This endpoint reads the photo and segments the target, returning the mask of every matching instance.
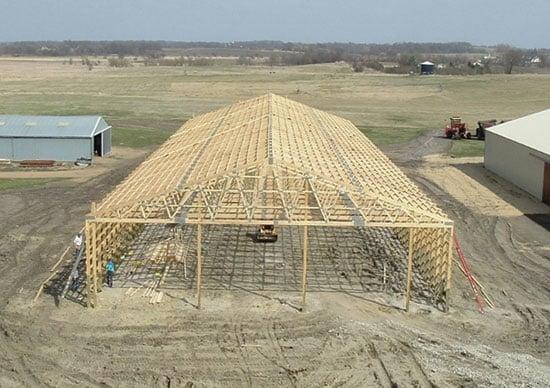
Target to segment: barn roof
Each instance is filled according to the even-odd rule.
[[[0,137],[38,137],[42,138],[46,137],[51,138],[89,138],[98,133],[110,127],[101,116],[44,116],[22,115],[0,115]]]
[[[273,94],[236,103],[232,105],[191,119],[141,164],[92,211],[91,217],[103,221],[125,220],[134,222],[160,220],[182,223],[221,223],[256,224],[264,221],[279,224],[362,225],[398,226],[425,225],[447,226],[452,224],[445,215],[421,190],[348,120],[344,119]]]
[[[487,129],[486,131],[495,134],[526,146],[534,150],[550,155],[550,108],[543,111],[519,118],[515,120],[509,121]]]

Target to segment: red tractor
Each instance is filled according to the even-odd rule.
[[[469,139],[471,138],[471,134],[467,127],[466,123],[463,123],[460,117],[450,117],[450,124],[445,127],[444,132],[444,137],[451,139],[465,139],[463,138]]]

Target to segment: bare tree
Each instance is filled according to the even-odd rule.
[[[252,65],[253,63],[253,61],[251,57],[246,55],[241,55],[237,60],[237,65]]]
[[[550,56],[545,54],[542,54],[539,56],[540,60],[539,66],[542,68],[544,68],[550,65]]]
[[[522,50],[515,48],[509,48],[505,49],[502,55],[503,60],[505,67],[505,74],[512,74],[513,67],[521,64],[524,56]]]
[[[269,57],[267,62],[271,67],[276,66],[281,64],[282,60],[280,55],[275,55],[273,52]]]
[[[120,68],[121,67],[127,67],[131,66],[130,60],[120,55],[117,57],[110,57],[108,58],[108,62],[109,66],[114,67]]]
[[[352,70],[357,73],[363,72],[365,68],[365,66],[363,60],[360,58],[355,58],[351,63]]]

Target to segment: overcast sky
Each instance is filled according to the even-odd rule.
[[[383,43],[409,41],[439,42],[454,41],[467,41],[477,44],[507,43],[527,48],[536,47],[550,47],[550,0],[297,0],[26,0],[0,0],[0,41],[41,40],[163,40],[194,41],[272,40],[312,42],[345,41]]]

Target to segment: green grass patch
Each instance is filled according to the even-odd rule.
[[[455,140],[452,145],[450,153],[452,157],[466,157],[483,156],[484,152],[485,142],[477,140]]]
[[[424,129],[412,127],[384,127],[378,126],[374,127],[366,126],[358,126],[362,133],[366,135],[371,141],[380,146],[404,143],[412,140],[420,135],[424,132]]]
[[[115,128],[112,133],[113,139],[113,145],[135,148],[141,148],[158,145],[162,144],[172,133],[169,131],[163,130],[141,129]]]
[[[58,179],[44,178],[7,178],[3,179],[0,179],[0,191],[9,190],[23,189],[42,186],[53,181],[59,180]]]

